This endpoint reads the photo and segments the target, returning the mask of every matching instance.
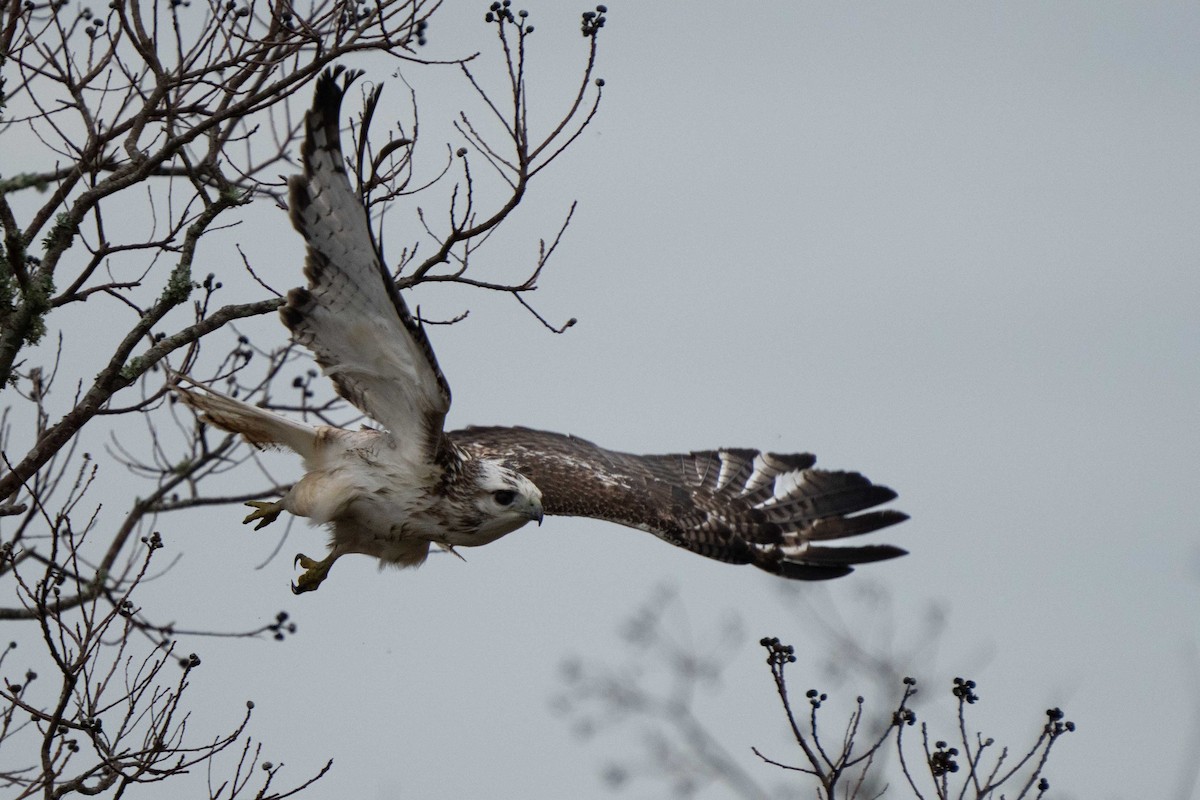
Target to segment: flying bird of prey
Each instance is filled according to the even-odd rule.
[[[869,510],[897,496],[857,473],[815,470],[813,455],[767,453],[749,449],[721,449],[670,455],[634,455],[608,450],[578,437],[518,427],[474,427],[448,432],[442,429],[452,396],[428,338],[384,266],[363,203],[351,185],[341,148],[339,122],[342,97],[358,74],[337,69],[319,77],[302,147],[303,171],[288,182],[291,221],[307,242],[306,287],[291,290],[280,313],[294,340],[308,348],[340,394],[380,426],[358,430],[306,425],[190,382],[174,389],[207,423],[241,435],[256,447],[286,446],[303,457],[306,473],[280,500],[249,502],[255,509],[244,521],[267,525],[285,511],[330,527],[331,545],[325,559],[295,558],[304,571],[292,588],[297,593],[316,590],[340,555],[362,553],[399,567],[421,565],[433,544],[448,549],[486,544],[546,515],[589,516],[631,526],[709,558],[754,566],[786,578],[813,580],[845,576],[857,564],[901,556],[905,551],[891,545],[829,546],[821,543],[871,532],[907,519],[897,510]]]

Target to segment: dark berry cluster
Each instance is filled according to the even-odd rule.
[[[765,637],[760,640],[760,645],[767,649],[768,653],[767,662],[769,666],[781,666],[787,663],[794,663],[796,660],[793,647],[789,645],[783,645],[777,637]]]
[[[362,23],[369,18],[374,15],[376,8],[366,0],[344,0],[344,6],[339,17],[339,23],[344,26]]]
[[[1048,718],[1048,722],[1046,728],[1047,733],[1055,737],[1067,732],[1074,732],[1076,726],[1074,722],[1070,721],[1063,721],[1066,714],[1058,707],[1046,710],[1046,714]]]
[[[956,773],[959,768],[958,764],[954,759],[959,753],[957,748],[949,747],[945,741],[936,741],[935,750],[931,755],[929,760],[931,773],[934,777],[940,777],[948,773]]]
[[[824,701],[828,699],[827,694],[818,692],[816,689],[811,689],[806,692],[806,697],[814,710],[819,709]]]
[[[67,575],[62,569],[55,565],[51,565],[47,570],[46,577],[38,582],[39,589],[44,590],[48,590],[56,598],[61,597],[61,588],[67,580]]]
[[[102,30],[104,27],[104,21],[96,17],[91,9],[85,6],[80,11],[80,18],[88,23],[83,30],[89,38],[94,39],[101,35]]]
[[[286,634],[294,634],[298,628],[294,622],[289,622],[289,614],[285,611],[281,611],[277,614],[275,622],[268,626],[267,630],[273,632],[273,638],[278,641],[284,640]]]
[[[955,696],[969,704],[973,704],[979,700],[979,696],[974,693],[974,689],[977,684],[972,680],[966,680],[956,676],[953,681],[954,685],[952,692]]]
[[[511,0],[498,0],[490,5],[489,10],[485,15],[485,22],[502,24],[507,23],[522,25],[522,33],[533,33],[533,27],[524,23],[529,14],[527,10],[520,10],[514,14],[511,10]]]
[[[917,720],[915,712],[906,705],[910,697],[916,693],[916,685],[917,681],[913,678],[907,676],[903,678],[902,682],[905,687],[904,696],[899,709],[893,713],[892,725],[896,727],[905,726],[911,726],[915,724]]]
[[[24,689],[33,681],[37,679],[37,673],[31,670],[27,670],[25,674],[25,682],[24,684],[13,681],[5,681],[5,687],[10,694],[18,697]]]
[[[248,362],[252,359],[254,352],[250,347],[250,340],[244,335],[239,335],[237,339],[238,346],[233,352],[234,357],[241,360],[243,364]]]
[[[39,11],[45,9],[56,11],[63,8],[68,4],[68,0],[49,0],[43,3],[38,3],[33,0],[25,0],[22,4],[22,9],[27,12]]]
[[[313,398],[315,393],[310,387],[311,384],[318,374],[315,369],[309,369],[304,376],[297,376],[292,383],[292,387],[301,390],[304,398],[309,399]]]
[[[605,15],[609,9],[604,5],[597,5],[595,11],[591,11],[583,12],[581,28],[582,34],[585,38],[593,36],[605,25],[606,21]]]
[[[63,737],[63,744],[70,753],[77,753],[80,751],[80,746],[77,738],[66,738],[71,729],[66,725],[59,725],[53,731],[52,735]],[[95,733],[100,733],[102,729],[102,721],[97,717],[89,717],[82,720],[82,729]],[[34,719],[38,719],[35,715]]]

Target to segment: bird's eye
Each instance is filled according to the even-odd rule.
[[[493,497],[498,504],[502,506],[509,506],[514,500],[516,495],[514,491],[508,490],[498,490],[493,493]]]

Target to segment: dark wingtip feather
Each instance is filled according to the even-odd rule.
[[[807,548],[799,558],[805,563],[813,563],[823,565],[847,565],[868,563],[890,559],[906,555],[907,551],[893,545],[880,544],[855,547],[823,547],[815,546]]]
[[[859,509],[864,509],[884,504],[896,499],[899,495],[895,491],[885,486],[866,482],[864,486],[858,487],[854,494],[856,502],[860,503]]]
[[[873,484],[875,490],[873,494],[873,499],[875,499],[877,504],[882,504],[898,498],[898,493],[889,487],[877,484]]]
[[[810,453],[797,453],[783,454],[772,452],[767,452],[762,454],[767,461],[774,464],[782,470],[792,470],[799,471],[811,468],[816,464],[816,456]]]
[[[313,302],[312,294],[307,288],[298,287],[289,290],[286,304],[280,308],[280,314],[284,323],[290,330],[294,330],[302,324],[305,318],[306,310]]]
[[[794,560],[788,558],[779,551],[760,551],[751,562],[760,569],[787,579],[811,581],[836,579],[854,572],[854,566],[899,557],[907,554],[906,550],[890,545],[868,545],[860,547],[810,547]]]
[[[854,571],[853,567],[844,565],[814,564],[782,560],[766,566],[756,563],[760,568],[784,578],[795,580],[815,581],[836,579],[848,575]]]
[[[806,538],[811,541],[825,541],[867,534],[906,521],[910,516],[902,512],[889,509],[864,513],[847,517],[835,517],[818,520],[806,531]]]
[[[327,146],[336,145],[340,151],[340,121],[341,106],[345,95],[351,84],[363,74],[363,70],[349,70],[339,65],[324,71],[318,79],[314,93],[313,104],[306,116],[306,138],[301,151],[306,161],[317,146],[318,134],[322,134]],[[339,85],[338,78],[345,76]]]
[[[305,233],[302,212],[311,204],[310,183],[313,174],[312,161],[314,153],[320,148],[327,148],[334,151],[338,156],[332,160],[336,170],[346,171],[341,155],[340,124],[341,106],[346,92],[351,84],[364,73],[360,70],[348,70],[340,64],[324,71],[317,80],[312,105],[304,118],[306,134],[301,150],[304,173],[293,176],[288,181],[289,208],[293,224],[300,233]]]

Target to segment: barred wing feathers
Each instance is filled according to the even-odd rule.
[[[289,204],[293,225],[307,241],[307,256],[304,271],[309,287],[291,290],[281,314],[295,341],[310,349],[339,394],[392,433],[394,442],[414,461],[427,463],[437,457],[443,441],[443,424],[452,396],[422,326],[410,312],[382,262],[362,201],[350,184],[341,147],[339,124],[341,104],[347,88],[359,73],[346,73],[343,83],[338,81],[341,69],[323,74],[317,84],[313,105],[306,117],[306,138],[302,149],[303,173],[289,180]]]
[[[524,474],[541,489],[544,513],[602,519],[647,531],[675,545],[723,562],[751,564],[782,577],[811,580],[834,578],[850,573],[854,565],[901,556],[906,551],[890,545],[828,547],[813,543],[866,534],[908,519],[901,511],[871,509],[897,497],[890,488],[873,484],[859,473],[812,470],[815,458],[808,454],[776,454],[747,449],[725,449],[681,454],[644,456],[611,451],[577,437],[523,428],[473,427],[448,434],[454,444],[473,455],[498,460]]]

